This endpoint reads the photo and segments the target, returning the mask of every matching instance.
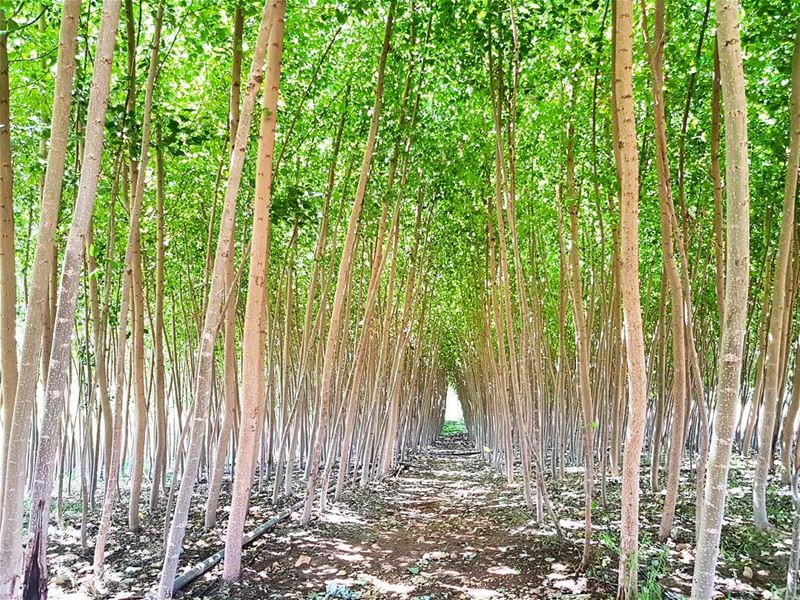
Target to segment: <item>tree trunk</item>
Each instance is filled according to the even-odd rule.
[[[619,274],[622,296],[627,363],[628,393],[628,420],[623,459],[623,476],[621,498],[620,561],[618,598],[625,599],[637,598],[638,567],[639,497],[640,493],[639,466],[644,433],[647,402],[646,370],[639,284],[639,245],[638,240],[639,168],[635,121],[632,76],[632,0],[616,0],[614,19],[615,38],[614,67],[615,108],[617,127],[617,144],[618,170],[621,193]]]
[[[16,309],[16,283],[13,190],[13,171],[12,166],[8,46],[8,29],[4,10],[0,8],[0,380],[3,409],[2,413],[3,425],[2,449],[0,451],[0,465],[4,462],[9,453],[9,446],[17,382]],[[5,481],[2,469],[0,469],[0,490]]]
[[[114,415],[110,468],[104,500],[104,505],[95,545],[93,564],[96,581],[102,579],[105,544],[110,527],[113,508],[118,486],[118,473],[120,466],[120,456],[125,445],[122,440],[122,423],[128,412],[121,409],[125,385],[125,361],[127,338],[127,323],[129,307],[133,301],[134,324],[134,362],[140,362],[139,366],[131,365],[136,378],[142,380],[135,384],[142,397],[136,413],[141,414],[137,428],[146,428],[146,404],[143,397],[143,320],[137,326],[136,309],[135,279],[141,277],[136,272],[136,256],[139,243],[139,228],[149,154],[153,95],[158,68],[158,56],[164,5],[162,0],[157,15],[151,52],[151,61],[147,80],[142,132],[142,145],[139,163],[140,171],[135,183],[130,210],[130,230],[125,253],[117,339]],[[129,513],[129,525],[132,530],[138,529],[138,494],[133,501],[134,491],[132,482],[132,495]],[[142,446],[140,457],[134,456],[134,461],[143,461],[143,442],[144,432],[141,432]],[[140,341],[136,342],[138,332],[142,333]],[[141,304],[143,309],[143,298],[138,299]]]
[[[74,72],[77,29],[80,13],[80,0],[64,0],[61,20],[51,130],[50,146],[42,195],[42,204],[22,347],[20,369],[27,374],[38,373],[39,362],[46,319],[49,313],[49,293],[51,273],[55,258],[55,237],[67,149]],[[15,592],[21,557],[22,517],[27,459],[28,438],[31,429],[38,377],[27,376],[18,379],[14,402],[13,421],[4,423],[9,435],[6,453],[1,456],[3,508],[0,536],[0,598],[8,598]]]
[[[91,219],[99,178],[105,130],[105,116],[107,105],[115,37],[119,14],[119,0],[105,0],[95,59],[92,90],[89,102],[85,147],[78,193],[63,258],[46,388],[43,425],[35,467],[36,476],[31,501],[29,536],[26,548],[23,581],[24,595],[46,595],[47,581],[46,551],[50,500],[53,483],[53,474],[59,437],[58,433],[60,417],[63,411],[74,325],[77,294],[86,238]],[[2,577],[1,586],[13,580]],[[22,507],[6,506],[15,512]],[[15,528],[18,540],[22,532]]]
[[[780,443],[781,461],[783,469],[781,476],[782,483],[786,485],[791,484],[793,471],[792,458],[792,445],[795,435],[795,426],[798,412],[800,409],[800,354],[796,353],[794,363],[795,363],[792,384],[792,389],[791,398],[786,417],[783,424]]]
[[[264,378],[265,338],[264,333],[268,267],[268,256],[272,175],[284,30],[285,0],[275,0],[267,63],[266,88],[263,99],[263,107],[259,138],[256,192],[254,200],[252,234],[250,250],[250,266],[243,335],[243,348],[247,349],[243,357],[242,376],[242,402],[232,499],[225,544],[224,579],[230,581],[238,578],[241,568],[242,541],[261,429],[263,425],[265,394]]]
[[[163,339],[164,333],[164,269],[166,244],[164,220],[164,169],[161,142],[159,134],[156,147],[156,202],[157,234],[155,300],[155,325],[153,333],[153,351],[155,355],[155,381],[156,447],[149,507],[151,512],[156,509],[160,495],[162,481],[165,477],[167,444],[167,416],[165,404],[165,373]]]
[[[319,464],[326,433],[328,414],[330,409],[336,352],[338,346],[345,294],[349,284],[359,220],[361,215],[379,124],[383,95],[386,60],[389,52],[395,5],[396,1],[392,0],[387,18],[377,78],[371,124],[365,149],[360,176],[340,261],[329,327],[325,345],[319,395],[319,402],[315,419],[317,427],[309,462],[309,474],[301,522],[304,526],[310,520],[317,484]]]
[[[706,600],[712,596],[727,486],[727,480],[738,399],[747,313],[747,297],[749,282],[749,173],[747,119],[742,53],[739,31],[738,3],[733,0],[716,0],[717,38],[725,119],[727,206],[727,234],[725,288],[718,370],[717,399],[703,509],[703,526],[698,540],[691,596],[693,600]]]
[[[791,257],[798,170],[800,163],[800,23],[796,35],[792,71],[792,85],[790,105],[790,135],[784,198],[773,285],[768,337],[765,358],[764,391],[764,405],[759,426],[759,446],[753,484],[754,523],[757,530],[764,531],[769,527],[766,505],[767,479],[773,456],[773,432],[775,425],[776,415],[783,403],[781,393],[781,362],[784,345],[784,314],[792,305],[787,306],[786,297],[787,275],[791,273]]]
[[[723,187],[720,163],[721,114],[721,86],[719,68],[719,56],[716,38],[714,44],[714,71],[712,89],[711,140],[710,139],[711,167],[710,171],[713,189],[714,201],[714,228],[715,278],[715,292],[717,304],[718,322],[723,323],[725,275],[725,249],[723,225],[724,221],[723,206]]]
[[[238,380],[236,370],[236,344],[235,325],[238,294],[236,294],[226,309],[224,327],[224,410],[210,475],[205,515],[205,528],[210,529],[216,525],[216,514],[231,434],[236,418],[238,391]],[[234,23],[230,99],[229,138],[234,141],[238,127],[240,108],[241,69],[242,55],[243,13],[241,5],[237,4],[234,15]],[[238,290],[238,280],[234,282],[233,248],[231,248],[226,274],[226,288],[231,290],[235,282]]]
[[[237,198],[240,186],[245,155],[250,135],[250,127],[257,97],[263,81],[263,68],[276,2],[268,0],[264,6],[259,30],[234,145],[232,150],[225,198],[208,298],[200,338],[194,386],[194,403],[191,409],[189,443],[183,475],[177,498],[165,550],[164,563],[158,588],[158,599],[162,600],[172,597],[174,581],[186,528],[193,489],[198,470],[211,391],[214,347],[224,308],[223,298],[226,263],[230,249],[230,241],[234,234],[234,223]]]
[[[666,33],[665,0],[656,0],[652,41],[648,29],[646,12],[643,17],[643,25],[651,74],[655,131],[656,155],[661,227],[663,264],[672,300],[672,312],[671,321],[673,357],[672,421],[667,468],[667,481],[666,494],[659,531],[659,538],[663,541],[669,537],[672,527],[677,500],[684,443],[683,426],[687,397],[686,344],[684,313],[685,302],[684,293],[675,253],[673,222],[675,222],[672,188],[668,151],[664,90],[665,86],[663,68]]]
[[[570,199],[570,223],[571,241],[570,258],[572,285],[573,306],[576,334],[578,383],[578,394],[580,398],[583,427],[584,449],[584,493],[585,497],[584,508],[585,530],[581,570],[586,570],[590,561],[592,524],[591,515],[593,496],[594,461],[593,450],[594,417],[589,372],[589,341],[585,322],[580,272],[579,249],[578,214],[577,199],[568,191]],[[568,161],[572,151],[568,149]]]

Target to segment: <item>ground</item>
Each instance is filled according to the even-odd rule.
[[[305,528],[299,527],[296,515],[250,545],[243,554],[243,576],[238,583],[224,584],[219,565],[180,593],[179,598],[239,599],[284,598],[307,599],[404,598],[410,600],[573,597],[612,598],[615,590],[618,511],[619,479],[609,478],[607,489],[608,511],[600,503],[594,508],[595,546],[592,567],[585,573],[578,572],[583,538],[581,469],[570,469],[564,480],[548,482],[565,536],[560,540],[549,522],[537,524],[524,505],[520,483],[510,485],[479,455],[473,454],[465,437],[456,435],[440,440],[431,450],[407,460],[393,476],[350,494]],[[788,558],[790,513],[788,496],[771,493],[770,504],[777,527],[768,534],[756,534],[749,522],[749,488],[735,463],[717,585],[720,598],[779,598]],[[662,496],[643,491],[641,578],[644,598],[677,597],[688,592],[692,572],[693,486],[687,482],[682,489],[676,540],[662,546],[655,541]],[[155,515],[145,519],[146,528],[139,536],[117,529],[109,562],[109,585],[100,598],[141,598],[157,580],[160,567],[162,520]],[[69,527],[57,533],[51,548],[53,571],[51,598],[86,598],[90,572],[91,552],[82,553]],[[224,522],[211,532],[202,532],[200,509],[195,511],[181,565],[193,565],[223,546]],[[248,530],[277,512],[266,503],[266,492],[253,500]]]

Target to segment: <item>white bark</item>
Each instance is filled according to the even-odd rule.
[[[78,193],[63,258],[45,396],[43,423],[37,455],[29,521],[30,534],[25,553],[24,582],[26,593],[47,589],[46,555],[49,509],[56,455],[60,438],[59,432],[67,385],[78,288],[86,239],[91,220],[100,172],[105,130],[105,116],[108,99],[114,47],[120,4],[119,0],[105,0],[96,52],[91,93],[87,115],[87,125],[82,167]],[[16,523],[16,517],[21,517],[21,506],[6,506],[15,513],[4,515],[2,542],[7,533],[21,540],[21,522]],[[13,578],[6,578],[6,565],[2,565],[0,598],[5,591],[7,582],[13,582]]]
[[[620,558],[618,598],[630,599],[637,597],[638,567],[639,498],[640,493],[639,466],[644,433],[647,400],[646,370],[639,284],[638,227],[639,199],[638,158],[632,78],[632,4],[630,0],[617,0],[615,13],[614,94],[618,143],[617,162],[621,191],[619,277],[622,294],[628,387],[628,420],[623,459],[623,476],[621,497]]]
[[[709,458],[703,510],[703,523],[697,545],[691,596],[692,600],[708,600],[712,595],[727,488],[727,480],[739,393],[743,348],[746,325],[749,278],[749,175],[747,117],[741,44],[739,32],[738,3],[734,0],[716,0],[717,38],[724,111],[726,150],[727,217],[726,230],[727,234],[725,288],[718,370],[717,401]]]
[[[22,347],[20,367],[25,373],[38,373],[39,362],[46,315],[49,310],[49,288],[54,252],[54,238],[57,225],[68,138],[73,81],[74,77],[77,28],[80,14],[80,0],[66,0],[63,6],[59,37],[58,55],[51,127],[50,148],[42,194],[42,204]],[[20,543],[26,467],[26,453],[38,378],[34,375],[18,379],[14,401],[13,421],[4,423],[8,433],[7,448],[13,450],[0,456],[2,468],[3,520],[0,535],[0,597],[7,597],[12,593],[22,550]]]
[[[231,154],[229,172],[225,198],[204,322],[201,330],[194,386],[194,404],[191,409],[189,443],[183,475],[177,498],[165,550],[164,563],[158,588],[158,600],[172,598],[172,590],[188,519],[190,504],[204,439],[207,413],[211,390],[214,346],[222,316],[224,300],[224,284],[226,265],[233,235],[236,204],[255,103],[263,81],[263,68],[273,17],[273,2],[267,1],[264,6],[263,11],[235,142]]]
[[[267,290],[270,202],[272,189],[272,174],[284,29],[285,0],[272,0],[273,18],[267,64],[267,74],[259,142],[250,257],[250,266],[243,336],[243,348],[247,349],[243,356],[242,379],[242,405],[231,506],[225,543],[224,578],[229,581],[238,578],[241,568],[242,541],[257,453],[257,448],[263,423],[265,396],[264,366],[265,350],[264,320]]]

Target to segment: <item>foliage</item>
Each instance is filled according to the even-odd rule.
[[[309,600],[326,600],[330,599],[347,600],[355,600],[360,597],[360,594],[347,586],[333,582],[327,584],[325,592],[311,593],[307,596]]]
[[[641,596],[642,600],[659,600],[663,597],[660,583],[660,578],[665,574],[668,560],[668,549],[662,547],[658,554],[648,562],[645,578],[645,581],[641,589]]]
[[[564,198],[568,127],[574,127],[576,196],[589,341],[593,358],[609,343],[614,298],[615,254],[619,215],[612,112],[611,3],[607,0],[554,0],[542,3],[469,0],[398,2],[375,157],[368,175],[340,354],[346,364],[360,332],[382,207],[399,207],[394,271],[378,280],[378,312],[388,308],[380,339],[398,340],[410,273],[417,277],[408,347],[418,364],[430,365],[456,388],[466,388],[476,373],[498,373],[493,354],[518,349],[501,336],[494,285],[501,282],[513,290],[503,326],[518,336],[535,327],[519,365],[531,366],[535,390],[525,407],[545,421],[567,423],[573,417],[575,340],[562,252],[569,249]],[[270,209],[267,334],[270,404],[284,420],[294,385],[308,375],[275,374],[298,364],[306,305],[323,327],[330,312],[329,286],[311,287],[315,265],[332,275],[340,258],[373,106],[377,51],[389,0],[299,0],[288,6]],[[256,35],[260,4],[252,1],[176,0],[167,3],[161,65],[155,96],[153,145],[163,152],[166,237],[165,306],[171,444],[191,400],[191,386],[173,374],[194,372],[196,343],[209,288],[208,280],[230,155],[230,98],[233,16],[237,6],[243,8],[245,79]],[[714,383],[721,323],[716,305],[713,236],[715,208],[709,172],[715,17],[708,0],[668,2],[665,74],[668,150],[678,211],[676,218],[687,245],[686,265],[704,384]],[[789,86],[793,36],[800,3],[781,0],[749,0],[742,18],[751,156],[752,273],[742,398],[749,404],[757,376],[765,278],[777,242],[789,125]],[[129,223],[130,171],[140,153],[140,125],[156,1],[142,0],[122,20],[117,42],[90,252],[98,267],[81,282],[75,328],[74,360],[91,378],[96,354],[87,283],[91,277],[105,300],[110,331],[117,325]],[[60,2],[7,2],[14,221],[18,283],[18,326],[25,318],[47,152],[60,14]],[[640,158],[640,276],[646,340],[656,341],[664,299],[652,97],[642,32],[636,29],[634,48],[634,96]],[[96,0],[85,3],[80,24],[70,134],[57,241],[59,259],[71,220],[81,167],[86,114],[101,12]],[[234,263],[246,273],[257,165],[256,151],[247,155],[236,211]],[[145,274],[153,273],[157,247],[155,161],[150,161],[141,227],[142,262]],[[770,536],[739,526],[725,538],[722,553],[749,554],[769,547]],[[513,184],[504,179],[496,196],[495,183],[511,160],[495,161],[498,142],[492,127],[496,105],[503,114],[499,144],[514,159]],[[81,387],[64,420],[75,431],[96,386]],[[154,278],[146,276],[146,351],[152,351]],[[792,522],[783,496],[770,494],[771,517],[783,528]],[[597,437],[605,442],[613,407],[597,398]],[[469,413],[465,422],[444,422],[439,435],[451,437],[475,432]],[[617,366],[592,362],[592,383],[603,390]],[[649,563],[646,593],[656,594],[664,559],[661,554]],[[514,243],[494,239],[514,205],[517,230]],[[501,251],[521,253],[501,279],[491,263]],[[234,288],[239,339],[246,285]],[[315,249],[324,223],[332,240],[315,262]],[[599,543],[618,553],[617,534],[602,531]],[[124,36],[130,23],[135,34],[136,55],[128,56]],[[667,394],[650,385],[651,415]],[[659,364],[664,390],[671,382],[671,364]],[[392,354],[370,350],[370,357],[387,363]],[[635,7],[637,25],[649,0]],[[335,385],[346,389],[350,382],[344,372]],[[698,432],[695,419],[685,426],[692,437]],[[789,339],[795,339],[797,323],[789,321]],[[129,460],[121,468],[123,480],[131,473]],[[524,314],[520,289],[532,308]],[[416,243],[422,248],[415,262],[411,257]]]
[[[466,427],[464,421],[445,421],[442,426],[440,437],[449,437],[453,436],[460,435],[467,433]]]

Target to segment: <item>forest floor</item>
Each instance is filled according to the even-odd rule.
[[[537,524],[523,504],[521,482],[510,485],[477,454],[463,454],[471,449],[464,436],[441,439],[431,450],[413,457],[389,478],[351,493],[303,529],[295,515],[245,548],[241,581],[229,584],[222,582],[220,565],[177,594],[179,598],[238,599],[295,598],[304,600],[398,598],[413,600],[463,599],[611,598],[615,592],[619,522],[618,502],[620,479],[608,478],[606,511],[598,500],[593,512],[595,545],[592,567],[585,573],[578,573],[583,537],[581,469],[570,468],[562,481],[549,480],[549,488],[565,537],[558,539],[550,522]],[[790,546],[791,509],[788,496],[771,489],[769,503],[774,530],[759,535],[750,524],[750,488],[743,462],[734,461],[717,581],[718,596],[734,598],[780,598]],[[661,545],[656,539],[663,495],[648,492],[643,471],[641,580],[644,600],[688,594],[693,564],[693,485],[684,483],[676,520],[676,540]],[[157,514],[144,518],[145,528],[139,536],[117,528],[110,550],[108,588],[101,598],[141,598],[156,584],[161,564],[162,521]],[[91,549],[83,553],[70,525],[55,532],[50,548],[52,570],[51,599],[85,599],[91,578]],[[224,545],[224,520],[214,531],[202,531],[202,510],[195,509],[181,565],[194,565]],[[266,495],[254,497],[247,531],[277,511],[266,503]],[[65,522],[79,524],[80,516],[65,509]],[[125,523],[121,513],[115,522]]]

